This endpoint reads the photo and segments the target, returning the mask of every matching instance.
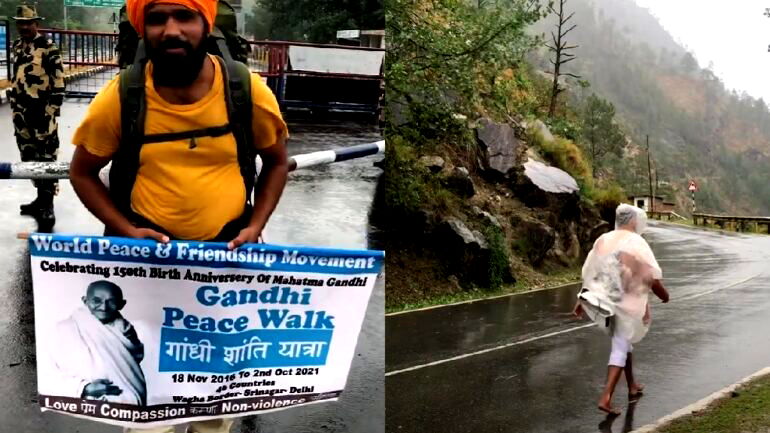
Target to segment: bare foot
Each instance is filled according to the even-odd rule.
[[[599,410],[604,412],[611,416],[616,416],[621,414],[621,410],[617,408],[611,406],[610,402],[610,398],[606,398],[603,396],[600,400],[597,406]]]
[[[642,396],[644,388],[645,388],[643,384],[636,383],[629,387],[629,400],[634,401],[638,400],[638,398]]]

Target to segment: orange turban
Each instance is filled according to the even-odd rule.
[[[144,36],[145,12],[148,6],[155,3],[181,5],[200,13],[208,24],[209,31],[213,28],[217,12],[217,0],[127,0],[126,5],[126,10],[128,18],[131,24],[140,36]]]

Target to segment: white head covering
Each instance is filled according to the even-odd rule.
[[[616,209],[615,228],[616,230],[622,228],[630,229],[640,235],[643,233],[647,225],[647,218],[646,213],[643,209],[624,203],[619,205]]]

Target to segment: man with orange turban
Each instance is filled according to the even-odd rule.
[[[100,91],[90,105],[88,113],[72,139],[76,147],[70,167],[71,184],[86,207],[104,223],[108,234],[133,238],[151,238],[163,243],[172,239],[227,242],[230,249],[256,242],[279,200],[287,179],[288,165],[285,143],[288,133],[275,97],[259,75],[251,74],[251,137],[247,136],[263,161],[252,199],[241,165],[226,102],[225,71],[218,59],[206,52],[206,39],[213,26],[217,7],[216,0],[127,0],[126,9],[130,22],[144,40],[148,61],[144,70],[144,129],[140,143],[121,143],[120,78],[116,77]],[[99,178],[98,172],[110,162],[124,165],[122,173],[132,178],[132,183],[126,182],[128,194],[111,195]],[[221,420],[191,422],[188,433],[228,433],[233,421]],[[125,153],[134,147],[136,164],[127,171]],[[173,426],[131,431],[169,433],[175,431]],[[148,383],[147,405],[154,405],[152,384]],[[111,191],[117,190],[111,181]]]
[[[129,0],[126,4],[126,11],[130,22],[136,31],[139,33],[140,37],[144,37],[145,27],[145,17],[149,4],[164,4],[181,5],[200,14],[208,26],[207,29],[209,32],[214,25],[217,9],[217,0],[171,0],[167,1],[159,0]]]

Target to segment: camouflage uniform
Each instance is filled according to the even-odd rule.
[[[55,44],[40,34],[29,42],[22,39],[15,40],[11,49],[14,60],[12,85],[9,94],[16,140],[21,154],[21,161],[56,161],[59,144],[57,119],[63,100],[65,88],[62,61],[59,51]],[[35,180],[34,184],[38,189],[39,195],[54,196],[57,186],[57,180]]]

